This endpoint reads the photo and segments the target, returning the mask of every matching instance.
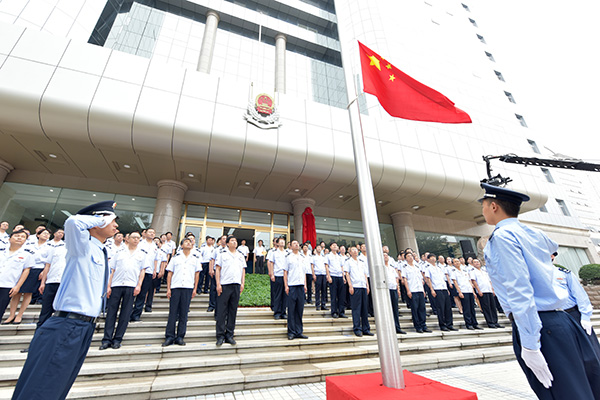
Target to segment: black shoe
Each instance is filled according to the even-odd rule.
[[[425,329],[424,327],[423,332],[428,333],[432,333],[432,331],[430,329],[426,328]]]
[[[321,310],[326,311],[328,311],[330,309],[324,306],[323,307],[322,305]]]
[[[396,330],[396,333],[399,334],[406,334],[408,333],[404,331],[400,329],[401,330]]]
[[[131,317],[130,322],[139,322],[142,320],[139,318],[132,318]]]
[[[441,330],[442,331],[446,331],[446,332],[451,330],[447,329],[449,328],[444,327],[440,328]]]
[[[207,312],[213,312],[214,311],[214,307],[208,307]]]
[[[452,326],[451,326],[447,328],[449,331],[458,331],[458,329]]]
[[[275,315],[274,318],[276,320],[280,320],[281,318],[281,316],[279,315]]]
[[[423,330],[421,329],[416,329],[416,332],[419,333],[423,333]]]
[[[222,338],[218,338],[216,342],[216,346],[218,347],[222,345],[224,342],[224,338],[220,337]]]
[[[287,321],[287,315],[283,314],[281,317],[282,319],[286,319]]]
[[[163,342],[162,347],[166,347],[171,345],[175,342],[174,341],[173,339],[166,339],[164,343]]]
[[[174,344],[180,345],[181,346],[185,346],[186,344],[184,340],[182,339],[184,338],[176,338],[174,342]]]
[[[374,317],[374,314],[372,313],[368,313],[369,317]]]
[[[110,343],[102,343],[99,348],[99,350],[104,350],[112,346],[111,345]]]
[[[473,329],[479,330],[483,330],[485,329],[477,325],[473,327],[475,328]]]
[[[307,336],[303,334],[298,334],[300,335],[296,335],[295,337],[301,339],[308,339],[308,336]]]
[[[504,328],[504,326],[499,324],[496,324],[495,327],[498,328]]]
[[[309,300],[308,299],[307,304],[312,304],[312,302],[313,301]]]
[[[467,326],[467,329],[470,330],[474,330],[476,329],[472,326]]]
[[[120,342],[116,342],[112,344],[112,348],[115,349],[117,349],[121,348],[121,344]]]
[[[371,331],[369,331],[363,332],[363,335],[370,336],[374,336],[374,333],[370,332]]]
[[[294,335],[288,335],[288,340],[292,340],[296,337]]]
[[[333,313],[332,316],[335,320],[336,319],[340,317],[339,316],[337,313]]]
[[[340,318],[344,318],[346,319],[349,317],[344,314],[340,314],[339,316]]]
[[[208,294],[210,292],[206,291],[201,292],[204,294]]]
[[[152,308],[147,308],[146,307],[145,312],[150,313],[152,313]]]
[[[234,345],[236,344],[236,342],[233,337],[229,337],[231,338],[225,338],[225,342],[229,344]]]
[[[360,331],[356,331],[358,332],[354,332],[355,336],[360,337],[364,336],[362,335],[364,334]]]

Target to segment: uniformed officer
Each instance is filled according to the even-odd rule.
[[[295,338],[307,339],[307,336],[303,334],[303,322],[302,322],[305,298],[304,297],[307,290],[307,279],[312,278],[312,275],[306,275],[306,256],[300,252],[300,246],[297,240],[291,241],[291,252],[285,256],[285,262],[283,267],[284,275],[283,277],[284,281],[285,292],[288,296],[287,304],[288,310],[288,323],[287,332],[289,341]]]
[[[84,208],[66,220],[65,228],[67,252],[66,267],[54,302],[55,314],[37,330],[30,344],[28,356],[22,370],[14,391],[13,400],[51,399],[65,399],[84,361],[91,342],[96,320],[101,310],[103,298],[106,292],[108,277],[107,254],[103,244],[106,239],[114,235],[118,226],[115,220],[116,216],[113,210],[116,203],[105,201]]]
[[[209,264],[209,275],[210,279],[209,294],[209,304],[206,312],[212,312],[216,310],[217,304],[216,278],[215,275],[215,263],[216,259],[220,253],[227,250],[226,244],[227,236],[223,235],[219,238],[218,245],[212,254],[212,257]]]
[[[487,324],[489,328],[504,328],[498,322],[498,316],[495,304],[493,288],[489,276],[486,271],[482,270],[480,260],[475,258],[472,262],[474,269],[471,271],[470,276],[472,282],[479,299],[481,309]]]
[[[462,304],[463,316],[467,329],[472,330],[481,330],[476,319],[474,304],[473,286],[468,272],[462,269],[463,266],[458,258],[453,259],[454,268],[452,278],[454,286],[456,287],[461,304]]]
[[[273,284],[271,287],[272,295],[274,318],[275,320],[288,318],[286,312],[287,304],[287,293],[285,292],[284,277],[284,271],[285,257],[287,253],[285,249],[285,238],[279,238],[276,243],[277,248],[270,253],[267,258],[270,277]]]
[[[184,340],[187,328],[187,323],[191,300],[195,297],[201,268],[201,260],[198,254],[192,251],[194,244],[190,238],[184,238],[181,242],[181,251],[173,257],[166,268],[167,274],[167,290],[166,295],[169,300],[169,314],[165,334],[165,342],[161,345],[164,347],[174,344],[185,346],[186,344]]]
[[[325,257],[325,264],[327,279],[330,285],[331,305],[331,314],[333,318],[346,318],[344,302],[345,298],[345,291],[344,284],[346,279],[343,272],[343,259],[338,253],[338,244],[334,242],[330,244],[330,252]]]
[[[258,240],[257,244],[254,248],[252,254],[253,252],[254,268],[254,273],[264,274],[265,272],[264,266],[266,251],[265,247],[263,245],[263,240]]]
[[[517,219],[521,203],[530,200],[528,196],[511,190],[482,183],[485,194],[482,200],[482,213],[487,223],[496,226],[484,250],[486,266],[498,299],[513,325],[513,345],[517,359],[527,378],[532,389],[540,399],[600,399],[600,362],[596,356],[583,327],[564,311],[568,303],[568,291],[555,280],[556,269],[551,263],[550,255],[557,251],[558,245],[539,230],[521,224]]]
[[[109,265],[111,272],[108,285],[107,294],[108,301],[104,331],[104,336],[99,350],[103,350],[109,347],[116,349],[120,348],[126,330],[133,310],[133,305],[134,297],[140,293],[141,288],[145,273],[144,268],[144,261],[147,255],[146,249],[137,249],[141,238],[140,232],[131,232],[128,238],[127,248],[119,251],[109,260]],[[119,308],[120,312],[118,324],[115,332],[115,325]]]
[[[10,235],[7,231],[9,228],[9,224],[7,221],[3,221],[1,222],[0,223],[0,246],[7,247],[9,246],[9,239]]]
[[[39,290],[43,294],[42,307],[37,324],[38,329],[45,321],[51,317],[54,312],[53,303],[61,281],[66,265],[66,258],[67,250],[65,245],[54,247],[47,255],[45,267],[43,272]]]
[[[361,337],[364,335],[373,336],[370,329],[368,310],[368,300],[367,295],[370,290],[367,278],[367,267],[366,263],[363,259],[358,257],[359,252],[356,246],[349,247],[349,258],[345,260],[343,268],[349,288],[351,299],[351,303],[353,327],[353,331],[356,336]]]
[[[22,230],[18,230],[10,234],[8,242],[8,247],[0,252],[0,321],[12,297],[18,295],[20,289],[30,272],[32,253],[23,247],[27,239],[27,233]],[[9,324],[13,321],[9,319],[1,324]]]
[[[237,250],[237,239],[233,236],[227,236],[226,243],[227,248],[219,253],[215,262],[215,275],[217,296],[216,321],[216,336],[217,340],[216,345],[220,346],[225,342],[235,346],[234,333],[238,306],[240,296],[244,289],[245,279],[245,270],[247,266],[245,256]]]
[[[321,254],[322,250],[320,245],[318,245],[313,252],[315,252],[311,258],[311,265],[313,270],[315,274],[315,305],[317,311],[322,310],[329,310],[326,306],[326,298],[327,286],[325,264],[324,258]]]
[[[314,273],[314,269],[312,265],[312,255],[309,249],[309,242],[307,242],[302,244],[301,248],[301,252],[304,257],[304,268],[306,276],[306,281],[307,289],[305,295],[305,302],[308,304],[312,304],[313,283],[316,282],[316,274]]]
[[[136,297],[131,316],[131,322],[139,322],[143,311],[148,312],[152,312],[152,308],[154,292],[153,287],[153,280],[158,274],[160,265],[158,264],[157,257],[158,249],[153,240],[155,236],[155,231],[153,228],[149,228],[141,235],[146,238],[142,240],[138,246],[141,249],[145,250],[146,254],[144,262],[145,274],[140,293]]]
[[[398,334],[406,334],[406,332],[402,330],[399,321],[399,311],[398,306],[400,291],[400,287],[399,282],[400,278],[395,267],[392,262],[392,260],[386,251],[384,254],[384,265],[386,273],[386,281],[388,285],[388,290],[389,290],[394,320],[396,332]]]
[[[214,247],[215,239],[210,236],[206,236],[204,244],[200,248],[200,254],[202,265],[202,270],[200,274],[200,278],[198,286],[198,293],[202,293],[206,294],[209,293],[210,284],[209,265],[212,258],[213,260],[215,249],[215,245]]]
[[[443,331],[454,331],[459,330],[453,327],[453,318],[449,292],[447,288],[447,280],[446,271],[436,263],[436,255],[432,253],[428,253],[428,262],[430,265],[426,268],[425,277],[426,282],[429,287],[432,298],[436,303],[437,315],[439,327]]]
[[[425,332],[429,333],[433,332],[427,328],[423,280],[423,274],[416,264],[412,252],[406,251],[405,258],[406,263],[403,269],[402,275],[407,292],[407,295],[410,300],[412,317],[414,327],[417,333],[421,333]]]

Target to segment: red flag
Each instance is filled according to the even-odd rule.
[[[364,92],[375,95],[384,109],[392,116],[411,120],[448,123],[472,123],[471,119],[467,113],[455,107],[454,103],[442,94],[412,78],[395,67],[364,45],[359,42],[359,49],[363,74]]]

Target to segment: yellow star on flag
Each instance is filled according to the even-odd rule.
[[[371,59],[370,66],[376,66],[379,71],[381,71],[380,62],[375,56],[369,56],[370,61]]]
[[[393,74],[389,76],[389,80],[393,82],[396,78]]]
[[[391,69],[391,67],[392,69],[391,64],[388,63],[386,66],[387,69]]]

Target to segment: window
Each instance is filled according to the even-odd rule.
[[[541,154],[537,145],[535,141],[528,139],[527,140],[532,149],[535,153]]]
[[[488,52],[485,52],[485,53],[489,60],[495,62],[495,60],[492,54]]]
[[[541,168],[542,171],[544,175],[549,183],[555,183],[555,182],[550,172],[547,168]]]
[[[516,100],[515,102],[513,95],[511,93],[504,91],[505,94],[508,99],[511,103],[515,103],[516,105]]]
[[[485,44],[486,42],[483,36],[482,36],[478,34],[476,34],[477,38],[483,43]]]
[[[475,20],[474,20],[470,18],[469,19],[469,20],[473,26],[478,27],[478,26]]]
[[[556,201],[563,214],[563,215],[567,216],[571,216],[571,215],[564,200],[558,199],[556,199]]]
[[[523,127],[527,127],[527,125],[523,117],[523,116],[516,114],[515,115],[517,119],[518,119],[520,123]]]
[[[470,9],[469,8],[466,4],[462,3],[461,4],[462,6],[466,11],[470,12]]]
[[[548,213],[548,211],[545,205],[543,205],[543,206],[539,208],[540,213],[541,212]]]
[[[498,72],[499,71],[494,71],[496,75],[499,80],[504,82],[505,81],[503,77],[502,73]]]

